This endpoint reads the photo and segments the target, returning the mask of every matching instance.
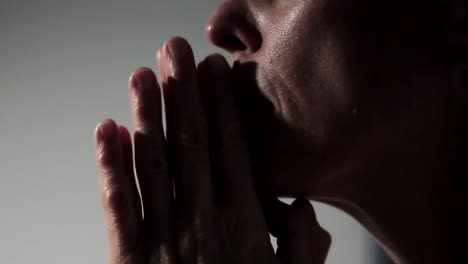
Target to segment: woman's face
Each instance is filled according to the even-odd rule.
[[[390,1],[358,0],[225,0],[211,18],[207,27],[207,36],[216,45],[229,51],[232,55],[234,72],[238,86],[240,107],[246,122],[255,174],[260,186],[271,192],[288,195],[318,193],[313,186],[319,187],[333,175],[354,173],[370,162],[378,162],[390,158],[389,149],[405,148],[414,135],[425,128],[428,113],[426,109],[437,107],[432,101],[436,93],[437,82],[431,72],[440,59],[444,57],[436,13],[437,7],[426,0],[394,0]]]

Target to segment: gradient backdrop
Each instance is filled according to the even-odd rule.
[[[204,39],[203,30],[205,21],[221,0],[93,0],[44,0],[40,1],[26,0],[1,0],[0,5],[0,247],[0,263],[13,264],[25,263],[46,264],[57,263],[61,264],[106,263],[106,245],[102,212],[98,192],[93,151],[93,133],[96,123],[103,118],[110,117],[127,126],[131,125],[127,94],[127,79],[132,70],[139,66],[154,67],[155,52],[165,39],[173,35],[185,36],[193,46],[198,60],[213,52],[219,52]],[[330,231],[334,239],[327,264],[356,264],[377,263],[371,260],[371,243],[367,234],[356,222],[337,210],[320,204],[315,204],[320,222]]]

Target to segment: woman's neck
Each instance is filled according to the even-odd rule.
[[[369,181],[370,186],[378,184],[383,188],[368,188],[358,196],[342,198],[331,197],[319,199],[345,211],[364,225],[369,232],[373,234],[389,255],[398,263],[448,263],[448,259],[457,252],[450,252],[453,241],[451,237],[454,233],[451,228],[463,228],[460,216],[467,206],[462,201],[464,195],[461,191],[460,186],[453,181],[457,171],[455,168],[443,170],[434,166],[427,166],[418,170],[408,168],[402,172],[393,172],[386,170],[391,175],[374,175],[374,180],[380,183]]]

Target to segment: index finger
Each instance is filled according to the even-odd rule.
[[[198,72],[200,85],[205,103],[208,120],[212,150],[212,161],[215,165],[214,170],[214,182],[218,185],[214,187],[222,191],[220,193],[221,198],[226,202],[243,206],[255,205],[257,199],[254,187],[244,131],[243,124],[234,99],[234,93],[231,75],[231,70],[227,62],[221,55],[214,54],[207,57],[204,61],[199,64]]]
[[[161,253],[168,254],[171,241],[172,206],[173,200],[172,189],[172,179],[169,174],[168,169],[166,153],[166,146],[163,129],[162,119],[161,96],[160,89],[153,71],[147,68],[140,68],[133,73],[129,81],[129,93],[133,117],[135,149],[135,167],[140,186],[142,196],[144,213],[144,227],[147,238],[147,242],[151,252],[157,254],[151,258],[162,259]],[[165,252],[160,252],[163,247]]]
[[[324,264],[331,244],[331,237],[329,233],[318,224],[314,210],[309,201],[304,198],[297,198],[290,206],[273,197],[263,197],[262,202],[263,206],[269,228],[273,236],[277,237],[277,257],[285,263],[292,264]]]
[[[95,132],[96,152],[96,156],[99,180],[99,186],[107,230],[108,252],[109,263],[116,264],[121,263],[125,260],[129,261],[124,263],[136,263],[142,257],[141,246],[141,211],[137,189],[132,180],[134,174],[129,172],[128,166],[131,166],[131,162],[128,158],[128,153],[124,153],[128,145],[122,140],[127,140],[127,136],[126,131],[120,131],[116,123],[111,120],[105,120],[98,125]]]

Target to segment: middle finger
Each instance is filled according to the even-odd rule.
[[[188,261],[191,258],[209,255],[209,253],[195,251],[200,249],[209,248],[202,245],[210,230],[213,211],[211,175],[208,143],[206,122],[197,85],[195,61],[190,46],[184,39],[175,37],[167,41],[161,51],[160,66],[165,68],[160,69],[163,81],[163,89],[166,106],[167,135],[170,169],[174,177],[176,207],[179,229],[180,243],[179,248],[182,258]]]
[[[171,242],[171,237],[172,195],[172,180],[168,173],[165,143],[162,124],[161,109],[161,101],[160,90],[154,74],[150,69],[144,68],[140,68],[133,73],[129,81],[129,91],[131,100],[134,127],[135,131],[134,137],[135,145],[135,164],[137,176],[139,180],[143,203],[144,215],[144,224],[146,240],[150,247],[151,259],[155,259],[157,263],[170,255],[169,250]]]

